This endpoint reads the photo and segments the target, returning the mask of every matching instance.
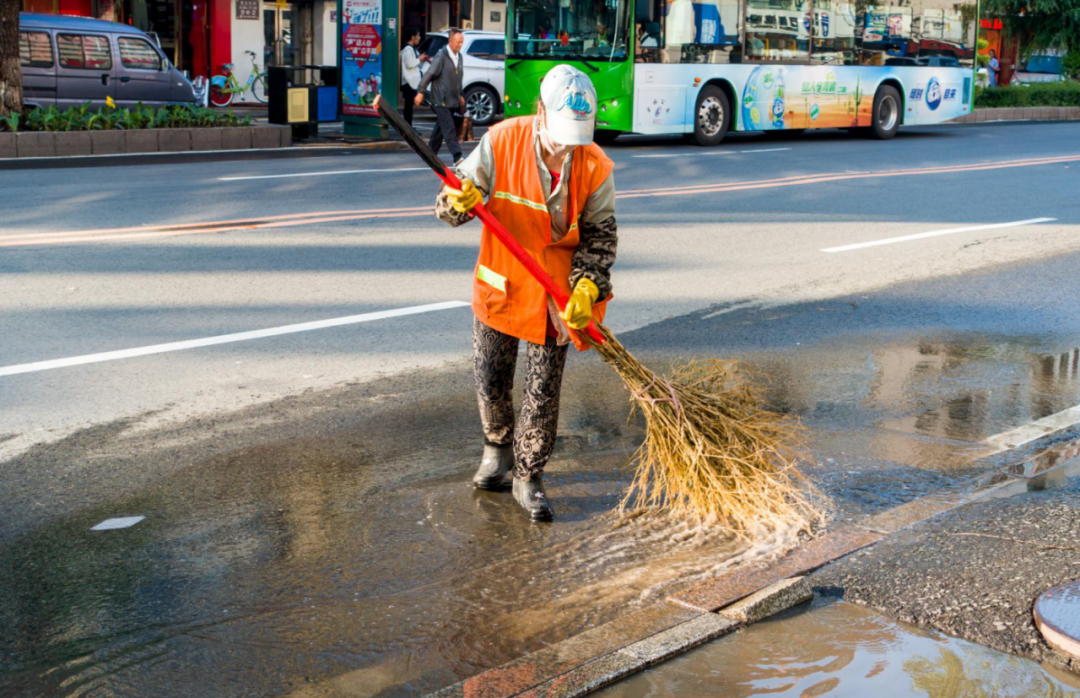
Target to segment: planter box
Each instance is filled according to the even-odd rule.
[[[53,157],[56,155],[55,144],[55,134],[48,132],[26,132],[28,133],[17,133],[17,156],[21,158],[32,157]]]
[[[158,138],[159,132],[155,129],[147,129],[143,130],[133,130],[125,132],[125,142],[126,152],[131,153],[149,153],[158,152],[159,148]]]
[[[73,132],[59,132],[55,134],[55,144],[56,156],[60,157],[79,156],[86,156],[92,154],[91,132],[87,131],[75,131]]]
[[[291,127],[285,126],[257,126],[251,128],[252,140],[252,148],[259,149],[277,148],[281,147],[282,137],[281,130],[290,131],[290,144],[291,142]]]
[[[252,127],[232,127],[220,129],[222,136],[221,148],[225,150],[244,150],[252,148]]]
[[[0,132],[0,158],[13,158],[17,157],[17,134],[8,132]]]
[[[34,157],[62,157],[115,154],[226,150],[244,150],[253,148],[272,149],[291,146],[292,140],[291,128],[287,126],[269,125],[253,127],[233,127],[92,131],[60,132],[0,132],[0,160]]]
[[[125,132],[118,130],[112,130],[108,131],[95,131],[91,132],[93,154],[97,155],[104,154],[117,154],[125,152]]]
[[[159,132],[159,152],[179,152],[191,150],[191,129],[161,129]]]
[[[223,128],[196,128],[190,130],[191,136],[191,150],[196,151],[221,150],[223,141],[222,136]]]

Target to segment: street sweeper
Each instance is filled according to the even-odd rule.
[[[569,343],[584,351],[593,345],[577,331],[601,321],[612,290],[610,271],[615,260],[617,243],[613,163],[593,141],[597,102],[596,93],[587,75],[572,67],[559,64],[543,77],[537,116],[508,119],[487,131],[474,151],[454,169],[462,186],[443,185],[436,199],[436,216],[454,227],[473,219],[473,209],[481,202],[543,268],[569,299],[562,311],[544,287],[484,225],[473,283],[473,353],[475,378],[485,444],[482,460],[472,482],[477,489],[503,489],[507,475],[513,474],[512,495],[533,521],[550,520],[554,515],[541,479],[555,442],[562,379]],[[526,342],[525,383],[520,417],[515,421],[512,392],[519,342]]]

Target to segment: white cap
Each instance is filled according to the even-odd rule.
[[[542,80],[540,94],[545,111],[547,131],[553,141],[565,146],[583,146],[592,143],[597,106],[596,92],[589,78],[581,71],[568,65],[561,64],[552,68]]]

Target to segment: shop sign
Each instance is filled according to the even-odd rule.
[[[980,19],[980,26],[982,29],[995,30],[1003,30],[1003,22],[1000,18],[996,19]]]
[[[236,20],[256,20],[260,19],[261,0],[236,0]]]
[[[378,112],[372,105],[382,86],[382,0],[344,0],[341,26],[342,36],[342,114],[357,116],[378,116]]]

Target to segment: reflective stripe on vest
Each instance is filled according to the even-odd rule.
[[[493,198],[506,200],[510,202],[527,206],[532,209],[544,212],[548,212],[548,208],[546,204],[532,201],[528,199],[516,196],[504,191],[497,191],[493,194]]]

